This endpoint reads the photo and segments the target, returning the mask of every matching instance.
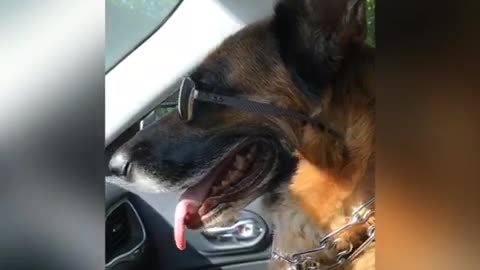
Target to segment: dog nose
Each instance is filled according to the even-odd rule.
[[[127,154],[121,151],[119,152],[115,152],[113,156],[111,158],[109,162],[109,168],[112,173],[117,176],[126,176],[129,163],[129,159]]]

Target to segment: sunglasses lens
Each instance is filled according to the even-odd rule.
[[[187,121],[191,120],[193,116],[193,96],[195,85],[192,79],[188,78],[184,78],[180,86],[178,97],[178,104],[177,106],[180,119]]]

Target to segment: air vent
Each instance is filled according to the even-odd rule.
[[[112,212],[106,222],[106,260],[111,261],[115,255],[116,251],[121,250],[127,243],[130,237],[130,224],[128,223],[127,212],[127,204],[123,204]]]
[[[145,231],[137,213],[129,201],[124,199],[118,203],[111,209],[107,215],[105,227],[105,248],[106,246],[105,255],[106,265],[110,266],[122,260],[130,259],[139,252],[145,240]]]

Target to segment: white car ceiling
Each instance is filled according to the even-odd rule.
[[[261,1],[253,0],[184,0],[162,27],[106,75],[105,80],[105,147],[109,144],[124,131],[151,110],[160,102],[170,94],[180,77],[197,65],[208,53],[217,46],[228,36],[236,32],[246,25],[268,16],[272,14],[275,0],[265,0]]]

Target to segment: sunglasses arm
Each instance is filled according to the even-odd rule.
[[[316,120],[309,117],[301,113],[294,111],[281,108],[270,104],[257,102],[244,99],[242,99],[199,91],[197,89],[193,89],[192,95],[194,100],[218,104],[230,107],[249,112],[270,115],[277,117],[287,117],[297,119],[306,122],[310,123],[327,132],[337,137],[342,138],[340,134],[333,129],[329,127],[321,121]]]

